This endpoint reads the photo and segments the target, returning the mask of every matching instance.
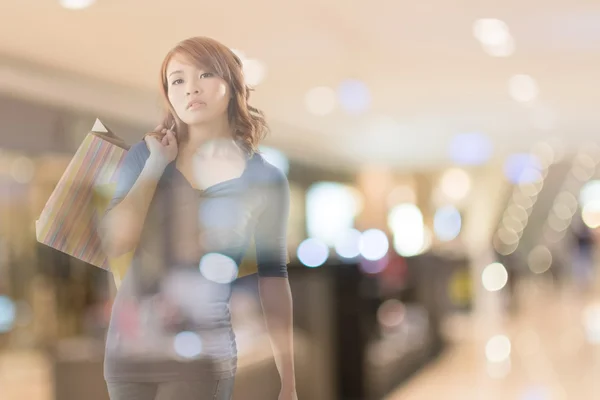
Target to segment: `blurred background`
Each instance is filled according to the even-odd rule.
[[[242,56],[247,82],[256,88],[250,101],[266,113],[273,132],[261,146],[266,158],[287,173],[292,193],[289,226],[290,278],[294,299],[298,393],[301,400],[358,399],[564,400],[600,397],[600,290],[598,246],[600,219],[599,130],[600,3],[586,0],[461,1],[273,1],[234,2],[75,0],[3,0],[0,27],[0,399],[107,399],[102,373],[104,338],[115,290],[112,275],[36,242],[35,222],[74,153],[97,119],[132,145],[160,122],[159,69],[164,55],[177,42],[191,36],[212,36]],[[260,309],[256,277],[250,276],[235,281],[232,310],[240,354],[235,399],[275,399],[280,387]]]

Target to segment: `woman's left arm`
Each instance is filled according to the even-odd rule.
[[[281,387],[282,395],[295,393],[296,387],[294,365],[293,326],[293,308],[292,297],[288,279],[279,277],[259,277],[259,284],[260,296],[266,323],[275,355],[275,360],[281,379]]]
[[[296,385],[294,369],[293,334],[293,311],[292,296],[288,279],[287,265],[289,261],[287,249],[287,231],[290,203],[290,192],[288,180],[284,173],[271,165],[267,165],[267,172],[263,176],[262,185],[265,202],[264,210],[259,217],[255,233],[256,252],[259,280],[259,292],[265,320],[274,352],[275,360],[282,382],[280,400],[296,400]]]

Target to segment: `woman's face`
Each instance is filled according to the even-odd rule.
[[[167,65],[166,74],[169,101],[180,119],[187,125],[201,124],[226,116],[230,98],[230,90],[226,81],[209,69],[196,66],[174,56]]]

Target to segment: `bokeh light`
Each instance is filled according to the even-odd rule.
[[[403,203],[392,208],[388,216],[388,225],[393,235],[393,246],[395,251],[400,255],[407,257],[415,256],[421,253],[425,245],[425,237],[423,217],[421,210],[416,205],[408,203]]]
[[[441,241],[450,241],[456,238],[460,234],[462,223],[461,213],[453,206],[446,206],[438,209],[434,216],[434,231],[437,237]]]
[[[261,154],[265,160],[279,169],[287,175],[290,167],[289,160],[285,154],[281,151],[277,149],[267,146],[261,145],[259,149]]]
[[[520,177],[521,182],[518,188],[524,195],[535,201],[537,200],[537,197],[543,187],[543,178],[542,174],[538,171],[528,167]]]
[[[552,255],[550,251],[547,247],[542,245],[538,245],[529,253],[528,260],[528,265],[530,270],[536,274],[540,274],[545,272],[549,270],[552,264]]]
[[[536,82],[531,76],[523,74],[513,75],[509,80],[509,92],[512,98],[516,101],[521,103],[525,103],[530,102],[536,99],[538,95],[538,87]]]
[[[548,217],[547,222],[548,226],[549,226],[554,230],[558,232],[565,230],[569,227],[571,223],[571,219],[569,218],[565,219],[561,218],[557,215],[555,213],[551,213]]]
[[[600,180],[592,180],[584,184],[584,185],[580,191],[579,198],[579,204],[583,207],[592,202],[600,202]]]
[[[535,171],[539,172],[542,168],[538,158],[528,153],[519,153],[508,156],[504,165],[504,174],[511,183],[516,184],[524,184],[534,182],[539,180],[539,174],[534,174],[530,172]]]
[[[0,296],[0,333],[7,332],[11,330],[15,322],[16,314],[16,308],[14,303],[9,297],[5,296]]]
[[[511,350],[511,343],[508,337],[504,335],[496,335],[489,339],[485,347],[485,352],[487,360],[491,362],[497,363],[502,362],[510,358]]]
[[[573,210],[566,204],[562,202],[556,201],[555,202],[552,208],[552,212],[554,212],[559,218],[563,219],[567,219],[572,218],[573,214]]]
[[[440,183],[441,189],[445,196],[452,200],[460,200],[467,196],[471,187],[471,180],[467,172],[459,168],[450,168],[443,175]]]
[[[339,105],[347,112],[353,114],[357,114],[365,112],[369,108],[371,101],[370,91],[365,83],[359,80],[349,79],[340,83],[338,90]]]
[[[388,259],[387,255],[382,258],[375,260],[370,260],[363,258],[360,260],[359,269],[364,272],[368,274],[378,274],[385,270],[388,265]]]
[[[502,227],[497,231],[497,235],[501,242],[505,244],[510,245],[514,244],[518,242],[520,238],[519,233],[520,235],[520,232],[509,229],[506,227]]]
[[[329,247],[322,241],[315,238],[309,238],[301,242],[297,249],[297,257],[302,264],[308,267],[318,267],[324,264],[327,260],[329,256]]]
[[[507,25],[504,21],[492,18],[483,18],[475,21],[473,25],[473,35],[480,43],[484,51],[489,55],[495,57],[507,57],[513,54],[515,49],[515,43]]]
[[[503,255],[507,255],[511,254],[517,249],[518,245],[518,241],[514,243],[511,244],[503,242],[498,235],[497,233],[493,238],[493,244],[494,248],[499,254]]]
[[[246,84],[250,86],[256,86],[260,84],[264,79],[267,73],[267,69],[265,64],[258,60],[254,59],[243,59],[243,71]]]
[[[507,24],[502,20],[491,18],[483,18],[475,21],[473,25],[473,36],[482,44],[488,46],[499,46],[505,44],[512,38]]]
[[[35,165],[33,161],[29,158],[24,156],[20,156],[15,158],[10,167],[10,173],[12,177],[16,182],[25,184],[30,182],[33,178],[35,173]]]
[[[600,344],[600,303],[592,303],[584,308],[582,317],[582,321],[585,331],[587,339],[590,343],[595,344]]]
[[[360,238],[359,245],[360,254],[366,259],[373,261],[383,258],[387,253],[389,249],[389,242],[385,233],[378,229],[370,229],[363,232]]]
[[[587,203],[583,208],[582,213],[582,219],[586,226],[593,229],[600,227],[600,201],[595,201]]]
[[[321,116],[329,114],[335,109],[336,103],[336,94],[334,89],[324,86],[315,87],[306,92],[305,99],[305,106],[309,112],[315,115]]]
[[[203,256],[200,262],[199,268],[202,275],[207,279],[214,282],[222,284],[227,284],[233,282],[237,277],[238,271],[238,267],[235,261],[231,258],[225,255],[218,253],[208,253]]]
[[[581,152],[576,156],[575,161],[576,163],[581,166],[585,169],[591,171],[595,169],[597,163],[591,155],[586,153],[587,152]]]
[[[505,215],[503,219],[502,220],[502,227],[506,229],[507,231],[518,232],[522,232],[525,227],[525,223],[516,217],[511,215]]]
[[[386,328],[397,328],[401,324],[404,319],[406,311],[404,304],[400,301],[396,299],[388,299],[382,303],[379,307],[377,311],[377,319],[380,325]]]
[[[355,189],[343,184],[332,182],[320,182],[311,185],[306,194],[306,220],[308,236],[322,241],[328,246],[333,247],[336,241],[340,235],[353,227],[355,217],[359,211],[360,207],[360,202]]]
[[[508,273],[505,267],[501,263],[495,262],[485,267],[482,273],[482,283],[485,289],[489,291],[498,291],[504,288],[508,281]]]
[[[579,165],[575,165],[571,170],[571,174],[578,180],[582,182],[589,180],[592,176],[594,172],[593,170],[587,169]]]
[[[578,203],[576,197],[571,193],[567,191],[563,191],[557,195],[556,200],[555,200],[557,204],[562,204],[568,208],[570,213],[570,215],[572,215],[576,212],[578,205]],[[600,201],[600,196],[599,199]]]
[[[529,216],[526,209],[521,205],[517,203],[513,204],[511,204],[508,208],[506,212],[506,214],[515,218],[520,222],[523,224],[526,224],[528,220]]]
[[[544,168],[549,166],[556,161],[556,152],[550,144],[546,142],[539,142],[534,145],[532,149],[531,154],[535,156],[540,163],[540,167],[544,167]]]
[[[454,136],[450,144],[449,149],[450,157],[452,161],[459,165],[480,165],[486,163],[491,157],[493,149],[492,143],[488,136],[480,133],[466,133]]]
[[[514,53],[515,49],[515,40],[511,37],[504,43],[496,45],[484,45],[483,48],[484,52],[493,57],[506,57],[510,56]]]
[[[349,229],[341,234],[336,240],[335,245],[335,250],[338,255],[343,258],[348,259],[352,259],[358,257],[360,254],[360,248],[359,248],[361,236],[361,232],[355,229]]]
[[[529,214],[530,210],[534,203],[535,202],[533,198],[524,194],[521,190],[515,190],[513,193],[512,199],[516,205],[525,209],[528,214]]]
[[[184,331],[177,334],[174,339],[174,349],[177,354],[182,357],[190,359],[197,357],[202,354],[203,346],[201,339],[195,332]]]
[[[89,7],[95,3],[95,0],[59,0],[60,5],[64,8],[68,9],[77,10],[84,9]]]

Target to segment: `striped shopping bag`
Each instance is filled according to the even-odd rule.
[[[100,268],[110,270],[109,261],[102,247],[97,230],[99,218],[103,213],[114,190],[118,169],[129,147],[97,119],[92,129],[79,147],[51,195],[36,222],[36,237],[39,242]]]

